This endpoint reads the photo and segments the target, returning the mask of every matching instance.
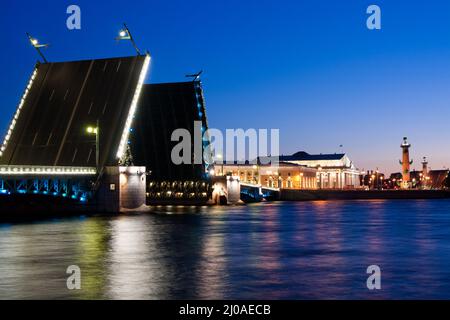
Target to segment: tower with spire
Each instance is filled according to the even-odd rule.
[[[426,189],[428,186],[428,178],[429,180],[428,173],[428,162],[427,157],[423,157],[422,166],[423,166],[422,173],[422,185],[423,189]]]
[[[402,161],[401,159],[400,163],[402,166],[402,188],[405,189],[409,189],[410,187],[411,178],[410,173],[410,166],[413,162],[413,160],[410,160],[409,153],[409,149],[411,146],[408,142],[406,137],[403,138],[403,143],[401,144],[402,152]]]

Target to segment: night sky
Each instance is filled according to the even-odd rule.
[[[128,24],[141,49],[148,49],[153,57],[148,83],[185,81],[185,74],[204,69],[203,82],[206,96],[209,125],[215,128],[280,128],[281,152],[287,154],[302,150],[312,153],[332,153],[341,151],[340,144],[360,169],[374,169],[378,167],[386,172],[399,171],[400,145],[403,136],[408,136],[412,146],[412,155],[419,170],[422,156],[428,156],[433,170],[450,166],[450,132],[448,128],[450,109],[450,1],[416,1],[395,0],[383,1],[348,0],[334,1],[317,0],[267,1],[206,0],[202,1],[131,1],[79,1],[7,1],[0,7],[2,38],[0,92],[0,129],[5,132],[38,56],[27,40],[24,32],[29,32],[41,41],[51,43],[51,47],[44,51],[49,61],[75,60],[130,55],[135,53],[130,43],[113,41],[123,22]],[[382,31],[371,31],[366,28],[366,8],[371,4],[380,5],[382,12]],[[82,13],[82,29],[73,31],[66,29],[66,8],[71,4],[80,5]]]

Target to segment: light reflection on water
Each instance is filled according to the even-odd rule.
[[[375,298],[450,298],[450,200],[372,201],[322,201],[318,202],[266,203],[232,207],[155,207],[153,213],[134,215],[64,219],[27,224],[0,225],[0,298],[27,299],[261,299]],[[374,263],[382,268],[382,290],[376,292],[366,289],[366,267]],[[79,265],[82,273],[82,289],[71,291],[66,288],[66,268],[70,265]]]

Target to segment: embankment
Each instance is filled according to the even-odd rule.
[[[285,201],[301,201],[324,200],[358,200],[381,199],[443,199],[450,198],[450,191],[446,190],[372,190],[368,191],[362,190],[298,190],[282,189],[280,193],[280,200]]]

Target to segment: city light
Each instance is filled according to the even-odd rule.
[[[126,30],[122,30],[119,32],[119,36],[123,39],[125,39],[125,36],[126,38],[128,34]]]

